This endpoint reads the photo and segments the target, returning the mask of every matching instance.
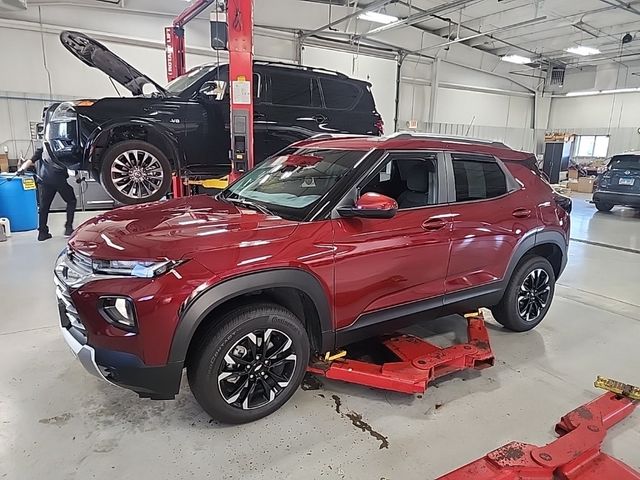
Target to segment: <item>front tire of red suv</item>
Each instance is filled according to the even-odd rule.
[[[518,332],[524,332],[533,329],[543,320],[549,309],[554,295],[556,278],[552,265],[545,258],[537,256],[529,256],[524,258],[514,271],[500,303],[491,309],[495,319],[507,329]]]
[[[288,310],[276,304],[262,303],[238,307],[223,315],[219,322],[215,322],[200,335],[187,363],[187,377],[193,394],[204,410],[213,418],[225,423],[238,424],[254,421],[275,412],[292,396],[302,382],[309,361],[310,349],[308,336],[300,320]]]

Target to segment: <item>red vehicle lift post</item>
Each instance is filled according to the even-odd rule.
[[[229,82],[231,106],[231,159],[232,169],[229,175],[229,182],[233,181],[254,166],[253,131],[253,15],[253,0],[236,0],[228,2],[227,12],[229,59]]]
[[[229,60],[229,87],[230,97],[231,171],[229,175],[229,182],[234,180],[254,166],[253,132],[253,0],[235,0],[227,3],[227,20]],[[186,52],[184,26],[213,3],[218,3],[217,0],[197,0],[174,19],[172,26],[165,29],[167,77],[170,81],[186,73]],[[174,197],[181,197],[186,193],[180,173],[172,178],[172,186]]]

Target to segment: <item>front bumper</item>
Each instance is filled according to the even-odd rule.
[[[640,207],[640,194],[630,193],[621,193],[606,191],[602,191],[600,190],[593,193],[593,202],[598,202],[609,203],[615,205],[622,205],[634,207]]]
[[[183,367],[183,362],[170,363],[158,366],[148,366],[135,354],[107,348],[100,348],[90,344],[92,330],[86,326],[74,303],[71,293],[73,289],[79,288],[86,282],[96,280],[98,276],[89,274],[81,265],[70,262],[64,254],[58,259],[54,277],[60,320],[61,333],[67,344],[83,366],[89,373],[112,384],[132,390],[142,397],[156,399],[173,399],[179,390]]]
[[[84,368],[91,374],[114,385],[134,391],[141,397],[162,400],[174,399],[179,390],[183,367],[181,363],[168,364],[164,366],[154,367],[145,366],[137,356],[128,353],[96,349],[86,344],[80,343],[68,329],[61,325],[60,328],[64,339]]]

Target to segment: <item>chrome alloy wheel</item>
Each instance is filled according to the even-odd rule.
[[[114,161],[110,169],[111,179],[114,185],[119,192],[130,198],[137,199],[143,199],[151,196],[158,192],[163,183],[164,177],[163,169],[161,163],[155,156],[148,152],[143,150],[128,150],[118,155]]]
[[[269,328],[248,333],[232,346],[225,355],[218,373],[218,388],[224,400],[231,406],[245,410],[259,408],[273,401],[289,384],[295,372],[297,357],[291,338],[280,330]]]
[[[537,320],[547,305],[549,301],[551,290],[550,280],[549,276],[545,270],[539,268],[530,272],[526,277],[520,287],[517,298],[517,307],[518,313],[523,320],[527,322],[533,322]]]

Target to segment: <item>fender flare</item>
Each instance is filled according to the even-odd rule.
[[[85,164],[93,166],[92,158],[92,153],[98,143],[109,135],[115,128],[124,127],[142,127],[153,131],[161,137],[166,140],[171,152],[171,156],[174,160],[173,168],[180,168],[183,163],[183,155],[178,140],[173,132],[161,125],[149,121],[143,118],[133,117],[125,119],[120,119],[103,124],[92,132],[85,145],[84,154]]]
[[[185,362],[188,349],[196,330],[209,313],[225,302],[242,295],[263,289],[278,287],[285,287],[294,288],[303,292],[310,297],[317,311],[320,322],[320,331],[322,339],[322,351],[327,351],[333,349],[335,342],[335,332],[333,326],[330,303],[320,281],[310,273],[300,269],[290,268],[285,268],[253,273],[232,278],[215,285],[201,293],[187,305],[182,314],[174,334],[168,362]]]
[[[561,233],[554,231],[542,231],[524,237],[517,246],[508,265],[503,281],[506,287],[515,269],[524,256],[532,249],[538,246],[548,244],[552,244],[558,247],[562,254],[562,261],[560,271],[561,274],[567,262],[567,245],[564,237]]]

